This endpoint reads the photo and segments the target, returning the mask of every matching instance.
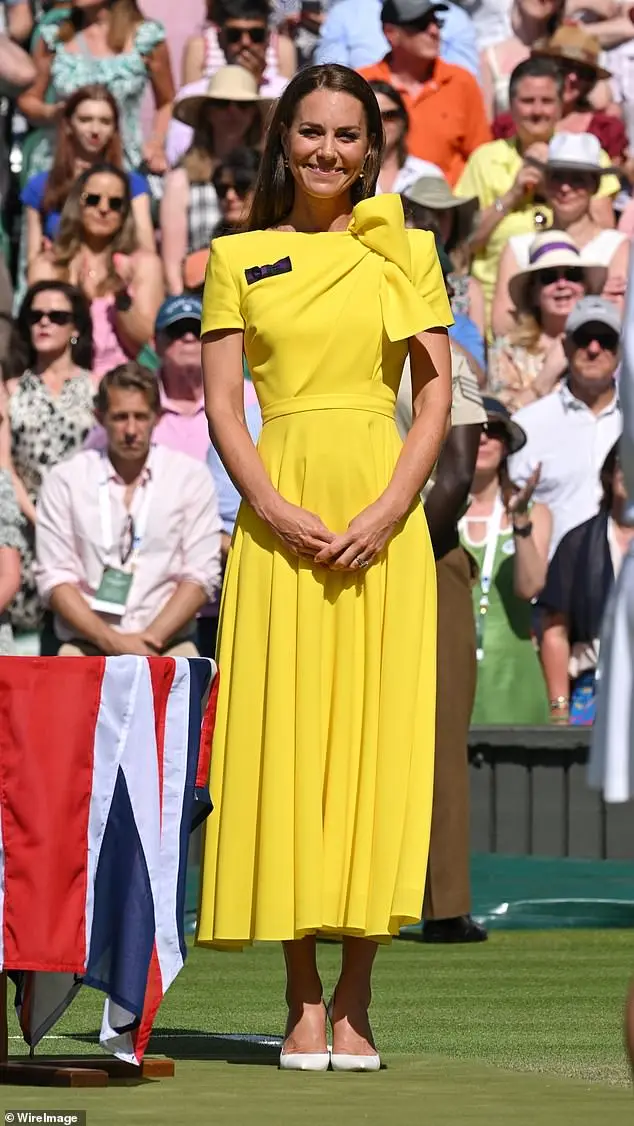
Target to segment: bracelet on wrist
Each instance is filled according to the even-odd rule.
[[[550,711],[568,711],[570,701],[568,696],[559,696],[549,701]]]
[[[525,525],[517,525],[513,522],[512,529],[514,535],[520,538],[528,538],[532,535],[533,526],[532,521],[529,520]]]
[[[494,211],[501,215],[505,215],[506,211],[506,205],[504,201],[501,197],[497,197],[493,202]]]
[[[127,288],[125,288],[117,293],[115,297],[114,304],[116,310],[124,313],[129,311],[132,305],[132,298]]]

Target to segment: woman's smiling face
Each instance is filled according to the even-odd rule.
[[[347,93],[322,89],[311,92],[299,103],[293,123],[283,139],[290,170],[297,185],[306,195],[316,198],[331,198],[348,192],[362,172],[369,148],[368,132],[364,108],[359,100]]]

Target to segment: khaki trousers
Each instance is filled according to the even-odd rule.
[[[471,592],[472,575],[470,558],[462,546],[449,551],[437,564],[438,613],[436,736],[434,783],[430,848],[423,911],[423,919],[447,919],[470,913],[469,775],[467,742],[476,684],[475,628]]]
[[[75,641],[62,643],[57,656],[104,656],[93,644],[80,640],[73,640]],[[160,656],[173,657],[181,656],[184,657],[198,657],[199,653],[194,643],[190,641],[182,641],[174,644],[164,651]]]

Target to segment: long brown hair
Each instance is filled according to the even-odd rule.
[[[322,89],[349,94],[361,103],[365,113],[370,149],[361,178],[353,185],[351,193],[353,203],[374,195],[380,169],[383,140],[382,120],[377,100],[369,84],[357,72],[338,64],[324,64],[303,69],[292,79],[280,97],[268,127],[259,175],[256,184],[254,201],[246,224],[247,230],[262,230],[273,227],[286,218],[292,209],[295,189],[293,177],[286,165],[282,137],[284,132],[292,126],[299,103],[313,91]]]
[[[123,168],[123,158],[121,140],[119,129],[119,112],[117,102],[108,88],[101,84],[92,84],[81,87],[69,96],[64,105],[63,113],[58,127],[55,150],[54,162],[50,172],[41,206],[44,213],[61,211],[75,179],[74,163],[75,161],[74,142],[71,132],[70,122],[77,109],[83,102],[91,100],[108,104],[113,115],[114,129],[112,137],[96,160],[108,163],[118,168]]]
[[[107,45],[113,53],[118,54],[124,51],[136,29],[145,19],[137,4],[137,0],[110,0],[109,4],[110,18],[107,41]],[[73,39],[82,29],[84,25],[84,17],[82,9],[73,7],[70,16],[60,26],[58,40],[62,43],[66,43]]]
[[[129,255],[138,250],[138,244],[134,218],[132,210],[129,183],[126,174],[115,166],[102,162],[93,166],[82,174],[73,186],[62,212],[59,232],[53,247],[54,266],[67,275],[71,264],[80,251],[83,244],[83,212],[81,198],[91,177],[100,174],[109,174],[117,177],[121,182],[124,192],[124,201],[121,227],[115,234],[107,249],[107,277],[100,287],[98,296],[116,292],[124,287],[114,267],[113,256],[117,253]]]

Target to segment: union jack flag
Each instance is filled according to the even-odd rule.
[[[57,1020],[83,983],[106,993],[100,1044],[123,1060],[140,1064],[162,996],[185,963],[186,950],[183,926],[188,839],[191,830],[211,809],[207,787],[218,680],[216,665],[207,659],[123,657],[106,658],[0,658],[0,969],[8,970],[16,985],[16,1006],[25,1040],[33,1047]]]

